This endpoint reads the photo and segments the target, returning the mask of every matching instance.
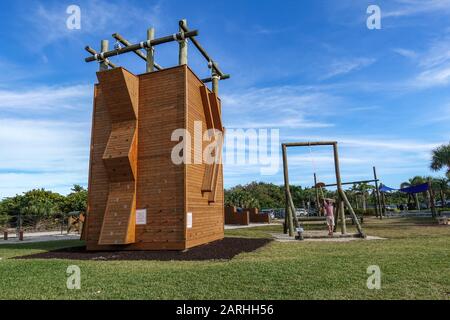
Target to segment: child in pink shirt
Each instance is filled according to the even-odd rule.
[[[333,235],[334,225],[335,225],[334,218],[334,208],[333,201],[330,199],[325,199],[324,202],[324,206],[326,218],[327,225],[328,227],[330,237],[331,236]]]

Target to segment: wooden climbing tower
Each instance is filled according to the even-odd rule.
[[[88,210],[83,234],[88,250],[181,250],[223,238],[224,232],[224,208],[223,171],[221,161],[221,142],[212,152],[214,162],[194,161],[198,145],[186,138],[180,138],[173,133],[181,129],[190,137],[202,137],[208,129],[214,129],[222,135],[211,135],[209,140],[222,139],[224,131],[221,115],[221,102],[218,96],[218,80],[228,78],[195,39],[198,31],[189,31],[184,20],[180,24],[180,32],[171,36],[153,39],[154,31],[149,31],[147,41],[133,45],[117,34],[112,35],[125,47],[119,46],[108,52],[107,42],[102,40],[102,50],[99,54],[89,46],[85,49],[93,55],[85,61],[99,61],[101,70],[97,74],[98,82],[95,86],[89,173],[89,187]],[[179,66],[164,68],[154,62],[154,46],[170,41],[178,41],[180,49]],[[207,60],[212,77],[200,80],[187,64],[187,39],[195,45]],[[147,61],[147,73],[136,75],[112,62],[107,58],[128,52],[133,52]],[[173,161],[174,150],[181,142],[184,147],[182,151],[185,161],[178,163]],[[212,142],[202,140],[200,144],[203,148]],[[214,83],[211,90],[205,84],[209,82]]]

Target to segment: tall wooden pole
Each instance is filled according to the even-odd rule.
[[[433,189],[432,186],[431,180],[428,180],[429,191],[430,199],[430,207],[432,215],[432,217],[436,217],[435,199],[435,194]]]
[[[339,202],[338,204],[340,208],[339,212],[340,212],[339,218],[341,219],[341,234],[345,234],[347,233],[345,217],[345,207],[343,199],[340,196]]]
[[[353,209],[342,188],[342,184],[340,173],[339,159],[338,154],[337,142],[334,142],[333,145],[334,157],[335,169],[338,192],[341,198],[342,199],[349,210],[353,220],[354,221],[357,228],[358,232],[361,237],[365,237],[365,235],[362,230],[361,226]],[[345,215],[342,214],[340,215],[344,217],[343,222],[345,225]]]
[[[316,198],[316,203],[317,215],[320,216],[320,204],[319,191],[317,187],[317,176],[315,172],[314,175],[314,182]]]
[[[345,210],[342,194],[343,193],[342,186],[342,182],[340,172],[339,158],[338,156],[337,143],[333,143],[333,147],[334,159],[335,168],[336,182],[339,196],[337,205],[339,206],[339,214],[341,221],[341,233],[344,234],[346,233]]]
[[[179,43],[179,65],[187,65],[188,63],[188,57],[187,59],[188,52],[187,39],[183,39],[178,41]],[[179,22],[181,23],[187,27],[187,23],[186,19],[184,19]],[[179,31],[184,34],[184,29],[183,29],[180,24],[179,29]]]
[[[380,195],[378,184],[378,180],[377,175],[376,168],[374,165],[373,170],[375,183],[376,193],[376,208],[377,206],[379,208],[380,220],[381,218],[382,220],[384,211],[382,207]]]
[[[296,212],[292,213],[290,202],[289,180],[288,173],[287,151],[285,145],[282,145],[283,167],[284,174],[285,192],[285,226],[288,230],[289,236],[293,236],[294,235],[292,214],[296,214],[294,213]]]
[[[291,208],[291,209],[293,213],[292,215],[293,225],[296,228],[300,227],[299,226],[298,218],[297,218],[295,205],[294,205],[292,196],[289,189],[288,190],[288,195]]]
[[[378,218],[380,214],[379,213],[377,202],[377,199],[376,192],[374,189],[372,194],[375,208],[375,214],[376,218]]]
[[[154,70],[154,65],[155,61],[154,56],[154,48],[152,47],[150,47],[146,49],[147,54],[146,59],[146,71],[147,73],[155,71]],[[155,36],[155,29],[153,28],[149,28],[147,31],[147,40],[153,40]]]
[[[219,89],[219,83],[220,77],[213,68],[212,71],[212,90],[218,97]]]
[[[109,49],[109,41],[107,40],[101,40],[101,53],[107,52]],[[100,62],[99,71],[103,71],[108,70],[108,63],[104,60],[103,60]]]

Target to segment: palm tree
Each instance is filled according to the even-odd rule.
[[[446,169],[446,174],[449,179],[450,177],[450,143],[447,145],[442,145],[433,150],[432,151],[432,157],[431,164],[430,166],[432,170],[437,171],[444,169]]]
[[[369,194],[369,190],[375,189],[374,188],[374,187],[366,183],[360,183],[353,187],[358,192],[357,194],[361,195],[362,199],[362,206],[364,211],[366,211],[367,207],[366,203],[367,203],[366,199]]]
[[[417,176],[414,177],[410,179],[406,182],[401,183],[400,187],[401,189],[417,185],[422,184],[426,182],[423,177]],[[418,195],[419,194],[415,193],[414,196],[415,201],[417,210],[420,210],[420,205]],[[412,195],[408,194],[408,203],[411,196]]]
[[[442,205],[444,208],[446,201],[446,193],[447,193],[449,189],[449,185],[450,179],[444,178],[435,178],[431,180],[433,188],[433,189],[438,190],[439,190],[439,193]]]

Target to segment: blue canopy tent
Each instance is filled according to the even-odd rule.
[[[435,213],[434,197],[434,193],[432,189],[431,188],[431,184],[427,182],[428,183],[425,183],[408,187],[399,189],[396,189],[385,186],[381,184],[379,190],[381,192],[384,194],[396,191],[402,192],[408,194],[408,201],[410,198],[410,196],[415,195],[417,207],[418,210],[420,210],[417,198],[417,194],[420,193],[429,192],[430,200],[430,207],[432,211],[433,216],[435,216],[436,212]]]
[[[398,189],[391,188],[384,185],[381,185],[379,189],[380,192],[386,192],[399,191],[404,193],[411,194],[420,193],[428,191],[430,187],[428,182],[423,184],[417,185],[404,188]]]

